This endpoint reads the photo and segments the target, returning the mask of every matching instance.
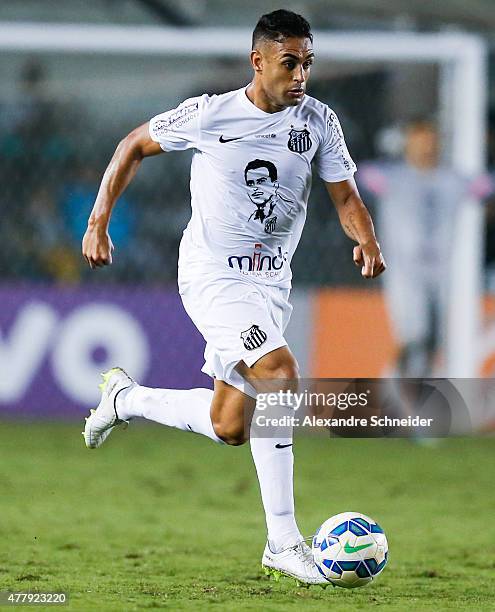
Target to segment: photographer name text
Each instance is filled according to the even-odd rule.
[[[385,416],[376,416],[374,415],[369,418],[351,416],[347,418],[326,418],[314,416],[306,416],[302,418],[290,415],[286,415],[278,417],[270,417],[263,414],[258,414],[255,418],[256,425],[260,427],[344,427],[353,428],[382,427],[404,427],[408,428],[423,427],[431,427],[434,420],[433,418],[424,418],[417,416],[411,416],[400,418],[396,418]]]

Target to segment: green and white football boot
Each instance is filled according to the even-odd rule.
[[[82,432],[87,447],[92,449],[97,448],[105,441],[115,426],[122,425],[127,427],[128,421],[120,419],[117,413],[116,404],[116,399],[120,392],[137,384],[121,367],[115,367],[102,374],[103,380],[99,387],[102,393],[101,401],[96,409],[91,409],[90,416],[86,418],[85,430]]]
[[[314,562],[311,548],[302,540],[296,544],[275,554],[271,549],[267,541],[262,560],[262,567],[266,575],[272,576],[277,581],[282,576],[290,577],[294,579],[299,586],[309,586],[313,584],[317,584],[325,587],[331,584],[319,571]]]

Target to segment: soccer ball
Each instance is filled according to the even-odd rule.
[[[388,552],[388,545],[386,537],[382,529],[374,520],[367,516],[356,512],[344,512],[331,517],[322,524],[313,537],[312,546],[313,555],[316,566],[321,574],[334,585],[346,588],[353,588],[366,585],[382,572],[387,562]]]

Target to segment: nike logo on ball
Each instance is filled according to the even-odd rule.
[[[277,443],[275,446],[275,448],[280,449],[292,446],[292,443],[288,444],[281,444]]]
[[[344,546],[344,550],[347,554],[351,554],[367,548],[373,545],[371,543],[356,546],[352,547],[348,541]]]
[[[224,137],[222,134],[219,138],[219,142],[222,143],[226,143],[237,140],[243,138],[242,136],[240,137],[228,138],[224,138]]]

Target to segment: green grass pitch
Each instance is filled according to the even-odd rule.
[[[295,481],[297,511],[301,530],[309,536],[325,518],[342,511],[355,510],[371,515],[385,528],[390,544],[389,565],[374,584],[352,591],[334,588],[300,588],[287,578],[274,583],[261,573],[260,561],[265,539],[264,519],[249,448],[219,447],[206,439],[156,426],[133,423],[127,432],[116,431],[100,450],[90,451],[84,447],[80,424],[16,424],[1,422],[0,431],[0,590],[69,591],[71,604],[64,609],[125,611],[158,608],[173,610],[335,610],[494,610],[495,603],[495,439],[443,439],[436,447],[419,446],[403,440],[346,440],[325,438],[297,438]]]

